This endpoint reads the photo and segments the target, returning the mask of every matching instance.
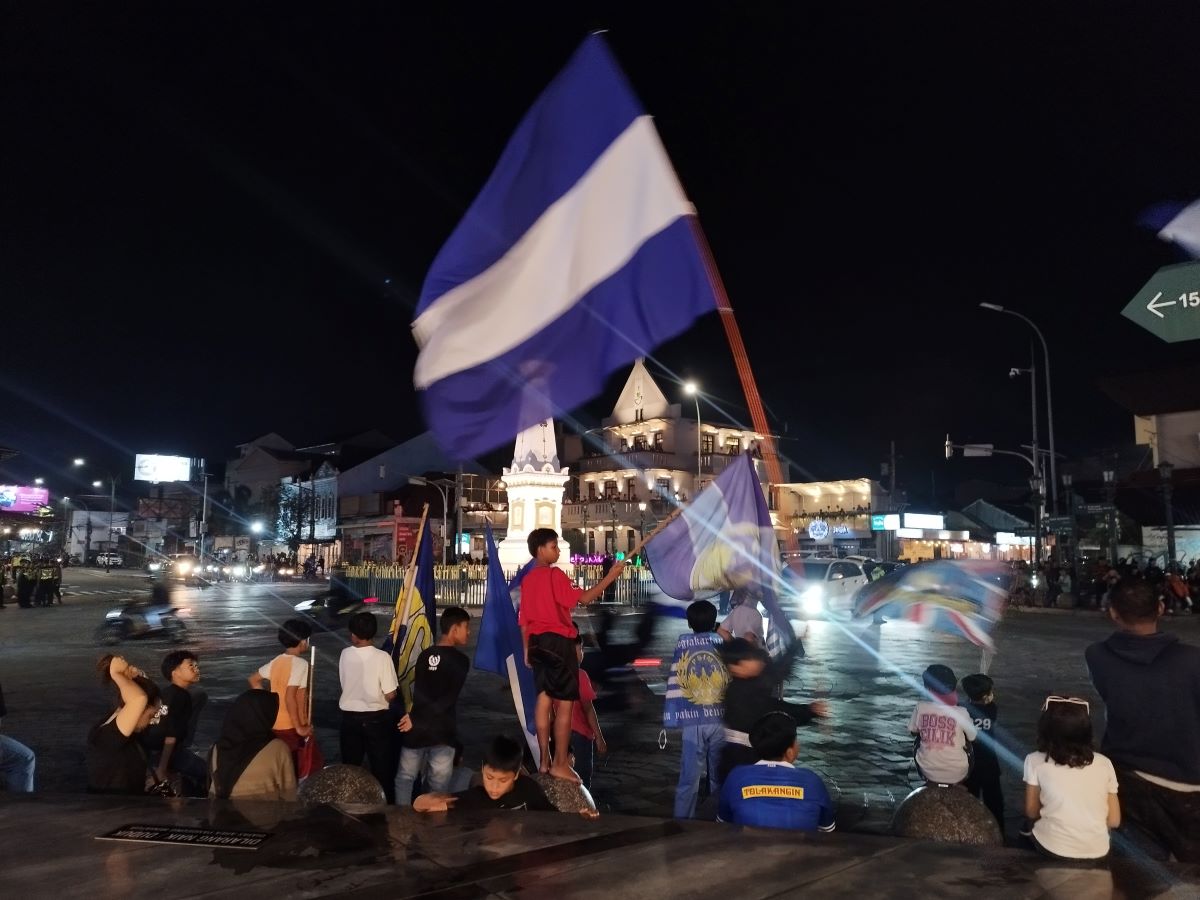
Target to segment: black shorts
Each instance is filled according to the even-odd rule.
[[[575,638],[568,638],[551,632],[529,635],[529,660],[534,673],[537,691],[557,700],[579,701],[578,661]]]

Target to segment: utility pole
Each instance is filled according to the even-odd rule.
[[[203,471],[203,486],[202,503],[197,544],[198,544],[198,558],[203,562],[204,544],[205,536],[207,529],[207,485],[210,474]]]
[[[1119,537],[1117,532],[1118,520],[1115,506],[1116,486],[1116,473],[1115,468],[1111,470],[1104,470],[1102,474],[1103,478],[1106,504],[1110,507],[1106,514],[1108,529],[1109,557],[1109,565],[1116,567],[1119,547]]]
[[[1172,501],[1173,489],[1172,476],[1174,467],[1172,463],[1163,461],[1158,466],[1160,472],[1165,518],[1167,545],[1165,570],[1170,571],[1174,568],[1176,560],[1175,529],[1173,519],[1173,508]]]

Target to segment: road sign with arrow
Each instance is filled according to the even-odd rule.
[[[1200,262],[1191,262],[1161,268],[1135,296],[1122,312],[1122,314],[1168,343],[1200,339]]]

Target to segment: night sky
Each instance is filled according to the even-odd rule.
[[[1136,227],[1138,212],[1158,200],[1200,198],[1200,70],[1194,5],[1028,4],[1025,14],[970,4],[559,4],[541,11],[509,4],[421,13],[408,3],[283,3],[61,4],[33,1],[0,5],[0,272],[4,339],[0,347],[0,443],[24,453],[0,472],[0,481],[40,476],[74,490],[57,472],[76,454],[125,472],[135,451],[225,458],[236,444],[272,430],[305,444],[376,426],[402,439],[423,430],[412,389],[411,310],[429,263],[483,182],[519,118],[591,28],[607,28],[609,42],[658,128],[713,247],[785,454],[820,478],[876,475],[893,437],[901,454],[900,481],[917,500],[969,476],[1023,480],[1019,465],[940,459],[943,436],[1010,447],[1029,439],[1028,383],[1006,374],[1028,362],[1031,334],[1015,319],[976,309],[979,301],[1002,303],[1039,321],[1051,345],[1059,451],[1076,456],[1131,440],[1131,418],[1098,391],[1097,377],[1196,360],[1196,345],[1165,345],[1118,314],[1157,267],[1179,260],[1171,248]],[[716,314],[656,353],[650,366],[697,379],[734,418],[749,419]],[[625,374],[581,418],[590,422],[610,408]]]

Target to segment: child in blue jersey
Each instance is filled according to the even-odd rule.
[[[700,784],[707,768],[710,796],[718,796],[720,788],[720,761],[724,742],[723,699],[729,676],[717,650],[721,639],[716,632],[717,609],[710,601],[700,599],[687,607],[687,620],[692,632],[681,635],[676,644],[668,682],[663,721],[665,728],[681,728],[681,769],[675,797],[674,814],[676,818],[694,818],[696,811]]]
[[[731,771],[722,788],[718,820],[745,826],[807,831],[832,832],[835,826],[834,808],[826,787],[815,772],[792,765],[798,754],[797,723],[787,712],[769,712],[757,721],[750,732],[751,747],[763,758],[755,764],[737,766]]]

